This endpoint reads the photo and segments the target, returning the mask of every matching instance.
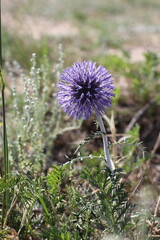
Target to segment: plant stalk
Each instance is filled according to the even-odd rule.
[[[104,149],[104,153],[107,166],[110,170],[112,173],[115,169],[115,167],[113,162],[111,158],[110,159],[109,150],[108,139],[106,133],[106,132],[103,121],[101,116],[97,115],[97,118],[99,123],[100,129],[102,133],[103,145]]]
[[[0,84],[2,100],[2,110],[3,128],[3,176],[5,180],[6,183],[9,178],[10,173],[9,166],[8,149],[7,135],[6,124],[5,107],[5,84],[2,72],[2,49],[1,26],[1,0],[0,2]],[[8,207],[9,203],[9,192],[6,190],[4,193],[3,199],[2,214],[2,224],[3,226],[4,219],[7,212]]]
[[[0,75],[1,87],[2,105],[2,110],[3,128],[3,176],[5,180],[6,183],[9,178],[10,173],[9,166],[8,149],[7,135],[6,126],[5,105],[5,96],[4,92],[5,88],[5,85],[1,69],[0,70]],[[2,224],[3,222],[8,208],[9,202],[9,194],[7,190],[4,193],[3,199],[2,216]]]
[[[9,167],[8,150],[7,133],[6,128],[6,124],[5,107],[5,95],[4,91],[5,89],[5,85],[1,69],[0,70],[0,76],[1,82],[1,86],[2,90],[1,88],[2,104],[2,111],[3,127],[3,146],[4,162],[4,171],[3,171],[5,179],[8,180],[9,178]]]

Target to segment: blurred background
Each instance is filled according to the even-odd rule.
[[[8,59],[13,57],[21,62],[25,65],[33,51],[41,55],[43,51],[47,51],[52,60],[58,44],[62,42],[66,58],[67,64],[77,60],[98,58],[110,53],[119,55],[124,54],[128,54],[132,61],[144,60],[143,52],[149,51],[159,52],[159,45],[160,33],[159,18],[160,4],[159,0],[88,0],[87,2],[83,0],[63,0],[59,1],[53,0],[49,0],[45,1],[41,0],[20,0],[4,0],[2,4],[3,47],[4,46],[3,56]]]

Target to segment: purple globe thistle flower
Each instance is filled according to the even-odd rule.
[[[111,106],[111,99],[114,95],[113,93],[114,89],[112,77],[111,75],[105,67],[101,66],[96,67],[97,62],[87,61],[79,62],[73,64],[72,68],[66,68],[61,75],[61,81],[58,85],[59,89],[58,96],[58,100],[64,110],[68,115],[77,119],[83,118],[88,119],[94,111],[97,116],[101,116],[104,111]]]

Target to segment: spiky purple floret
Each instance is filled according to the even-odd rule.
[[[101,66],[96,67],[97,62],[87,61],[79,62],[73,64],[72,68],[66,68],[61,75],[61,81],[58,85],[59,90],[58,95],[58,100],[64,110],[68,115],[77,119],[83,118],[88,119],[94,111],[97,115],[101,115],[105,110],[111,106],[111,99],[114,95],[113,93],[114,89],[112,77],[111,75],[105,67]]]

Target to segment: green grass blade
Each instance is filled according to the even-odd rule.
[[[3,130],[3,160],[4,158],[3,167],[3,175],[6,182],[9,178],[9,171],[10,173],[9,166],[8,150],[7,133],[6,124],[5,107],[5,84],[2,72],[2,52],[1,35],[1,11],[0,14],[0,84],[2,100],[2,106]],[[8,208],[9,202],[9,192],[7,191],[5,191],[3,199],[2,216],[2,225]],[[1,1],[0,3],[0,11],[1,9]]]

